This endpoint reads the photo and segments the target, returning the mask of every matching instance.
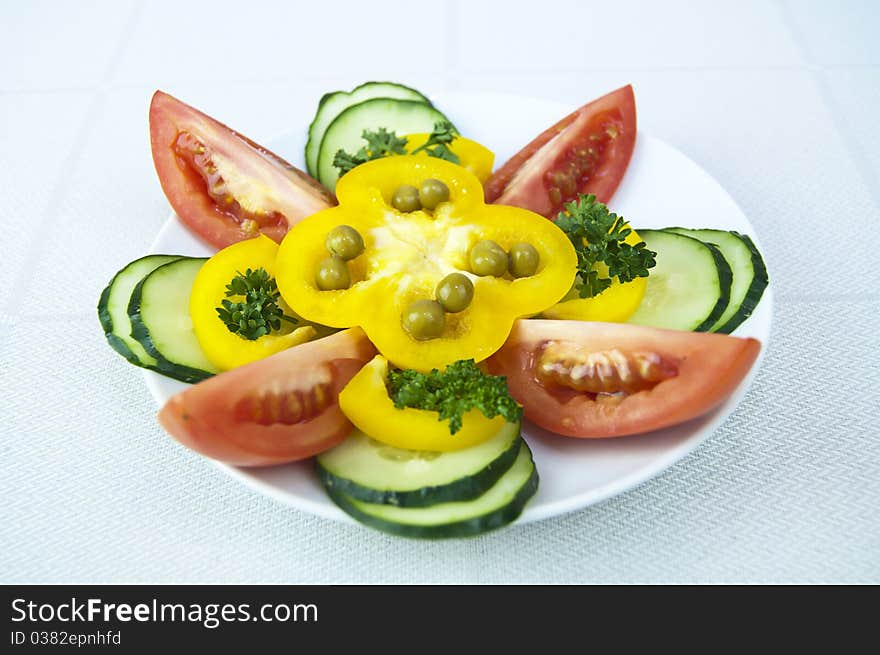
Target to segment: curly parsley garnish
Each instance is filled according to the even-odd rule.
[[[216,308],[219,317],[226,325],[229,331],[249,340],[255,340],[267,334],[271,331],[280,329],[282,320],[294,323],[298,322],[296,318],[286,315],[278,303],[280,296],[275,281],[263,267],[252,271],[249,267],[243,275],[240,270],[226,287],[226,297],[245,296],[242,302],[233,302],[227,299],[221,301],[222,306]]]
[[[450,433],[454,434],[461,430],[463,414],[472,409],[479,409],[488,419],[501,415],[509,422],[518,422],[522,419],[523,408],[510,396],[505,377],[486,374],[478,368],[473,359],[452,362],[442,373],[436,369],[427,374],[409,369],[398,370],[389,369],[387,385],[390,398],[397,409],[410,408],[438,411],[440,420],[448,420]]]
[[[392,155],[400,155],[407,154],[406,148],[407,142],[406,137],[398,137],[394,131],[388,131],[385,127],[381,127],[376,130],[364,130],[361,137],[367,142],[354,155],[340,149],[335,153],[333,164],[339,171],[340,177],[357,166],[371,160],[378,159]],[[413,150],[408,154],[415,154],[423,151],[430,156],[446,160],[458,164],[461,159],[447,147],[459,134],[450,121],[441,121],[434,124],[434,128],[427,141],[422,145]]]
[[[578,273],[575,287],[580,298],[594,297],[609,287],[615,277],[622,283],[629,282],[638,277],[648,277],[648,270],[656,265],[655,252],[648,250],[643,241],[633,245],[624,242],[632,232],[623,218],[608,210],[607,206],[597,201],[595,195],[579,195],[577,201],[567,203],[554,222],[567,234],[577,253],[578,261]],[[595,265],[600,262],[604,263],[608,270],[608,277],[601,277]]]

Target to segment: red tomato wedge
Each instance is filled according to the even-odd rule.
[[[167,432],[185,446],[214,459],[238,466],[263,466],[287,463],[315,455],[340,443],[354,429],[341,411],[337,402],[339,391],[377,352],[360,328],[352,328],[315,341],[296,346],[266,358],[215,376],[186,389],[169,399],[159,414],[159,422]]]
[[[614,437],[642,433],[678,424],[705,414],[717,406],[731,394],[751,368],[760,350],[760,342],[751,338],[741,338],[720,334],[677,331],[622,324],[548,320],[518,320],[505,345],[487,361],[492,374],[507,376],[510,394],[523,405],[526,417],[543,428],[562,435],[585,438]]]
[[[334,196],[315,180],[263,147],[194,108],[161,91],[156,91],[152,99],[149,115],[152,156],[162,188],[175,212],[190,229],[214,246],[222,248],[262,232],[279,243],[291,226],[303,218],[335,204]]]
[[[637,130],[635,102],[632,87],[628,85],[585,105],[540,134],[494,173],[484,185],[486,202],[523,207],[553,220],[566,203],[575,200],[578,194],[594,194],[600,202],[607,203],[615,192],[628,166],[634,148]]]

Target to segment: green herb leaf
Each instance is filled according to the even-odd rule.
[[[354,156],[340,149],[334,154],[333,166],[339,170],[340,177],[354,168],[359,165],[366,162],[367,158],[365,149],[361,148]]]
[[[340,177],[357,166],[366,162],[392,155],[400,155],[407,154],[406,147],[408,140],[404,137],[398,137],[394,131],[388,131],[385,127],[381,127],[376,130],[364,130],[361,137],[367,143],[353,155],[341,149],[334,154],[333,166],[339,170]],[[425,151],[428,155],[450,161],[456,164],[460,163],[460,159],[447,147],[459,134],[449,121],[440,121],[434,125],[434,129],[425,144],[414,149],[409,154]]]
[[[501,415],[509,422],[521,421],[523,409],[509,394],[505,377],[488,375],[478,368],[473,359],[452,362],[442,373],[436,369],[427,374],[409,369],[398,370],[389,369],[387,384],[389,395],[397,409],[402,409],[406,407],[439,412],[438,420],[448,420],[450,433],[454,434],[461,429],[463,414],[472,409],[479,409],[488,419]]]
[[[410,154],[415,154],[424,150],[430,156],[460,164],[460,160],[458,156],[449,149],[448,144],[460,135],[450,121],[441,121],[434,124],[434,128],[426,142],[422,145],[412,150]]]
[[[244,300],[240,302],[233,302],[227,299],[221,300],[221,307],[216,308],[219,317],[231,332],[249,340],[254,340],[280,329],[282,320],[294,323],[298,322],[296,318],[286,315],[278,304],[280,297],[275,280],[271,278],[264,268],[253,270],[248,268],[244,274],[239,271],[226,287],[226,297],[243,296]]]
[[[559,213],[555,222],[568,236],[575,248],[578,258],[578,272],[574,286],[581,298],[594,297],[610,286],[614,277],[623,283],[632,281],[637,277],[648,277],[648,270],[656,265],[656,253],[647,249],[644,241],[633,245],[624,242],[632,231],[626,224],[625,219],[608,210],[607,206],[597,201],[594,195],[579,195],[577,201],[566,204],[563,212]],[[601,277],[595,266],[600,261],[608,267],[608,277]]]

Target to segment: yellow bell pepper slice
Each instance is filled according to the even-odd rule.
[[[550,221],[526,209],[484,204],[482,184],[469,170],[437,158],[407,155],[384,158],[363,164],[341,177],[336,189],[339,206],[318,212],[295,225],[281,242],[276,263],[276,281],[283,298],[297,314],[315,322],[336,327],[361,326],[378,350],[397,367],[427,371],[464,359],[484,360],[502,346],[517,318],[537,314],[558,302],[570,288],[576,271],[577,256],[566,235]],[[437,284],[452,272],[463,272],[474,284],[474,299],[462,312],[445,314],[445,329],[437,339],[415,340],[402,326],[401,316],[414,300],[433,299]],[[478,276],[469,271],[469,251],[477,241],[491,239],[507,251],[516,242],[528,242],[538,251],[540,263],[535,275],[523,278]],[[328,256],[325,243],[328,233],[338,225],[348,225],[358,230],[365,244],[364,253],[347,262],[351,283],[348,289],[327,291],[319,289],[314,278],[320,262]],[[450,201],[440,204],[432,214],[422,210],[402,214],[389,204],[394,191],[402,184],[417,186],[428,177],[442,180],[450,190]]]
[[[454,434],[450,434],[448,421],[438,419],[438,412],[411,408],[397,409],[387,392],[388,360],[378,355],[352,378],[339,394],[339,405],[344,415],[361,431],[378,441],[400,448],[423,451],[449,451],[462,449],[479,444],[495,435],[504,425],[505,419],[499,416],[489,419],[476,409],[470,410],[462,416],[462,428]]]
[[[560,319],[620,323],[626,322],[637,310],[643,299],[647,285],[647,277],[639,277],[627,283],[622,283],[615,279],[610,286],[598,295],[590,298],[579,298],[576,290],[573,287],[559,303],[542,312],[542,316],[549,319]],[[643,240],[633,230],[624,241],[631,245],[635,245]],[[607,277],[608,272],[607,266],[600,262],[595,266],[601,277]]]
[[[458,157],[460,165],[472,173],[483,183],[490,177],[494,164],[494,153],[483,145],[473,140],[458,135],[447,147]],[[411,151],[425,144],[431,133],[418,133],[407,135],[407,148]],[[417,154],[428,155],[424,150]]]
[[[220,250],[203,265],[195,278],[190,297],[190,315],[197,340],[208,359],[220,370],[228,370],[268,356],[290,347],[310,340],[317,335],[314,326],[300,324],[294,325],[282,320],[281,331],[262,336],[255,340],[249,340],[230,331],[218,315],[217,309],[226,298],[238,303],[240,297],[226,297],[226,287],[238,273],[249,269],[265,268],[270,277],[274,276],[278,245],[268,237],[261,235],[255,238],[239,242]],[[280,305],[285,314],[292,314],[282,299]]]

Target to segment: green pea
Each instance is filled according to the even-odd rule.
[[[445,326],[445,313],[443,307],[436,300],[420,299],[413,302],[407,307],[402,316],[402,324],[405,330],[414,338],[418,340],[428,340],[441,336]]]
[[[508,259],[507,254],[500,245],[491,240],[482,240],[473,245],[469,254],[469,261],[472,273],[481,276],[494,276],[499,277],[504,275],[507,270],[508,264]]]
[[[350,285],[350,276],[346,262],[339,257],[335,256],[331,256],[321,261],[318,265],[316,272],[316,285],[321,290],[336,290],[347,289]]]
[[[415,187],[411,185],[400,185],[394,192],[391,203],[394,208],[402,212],[411,212],[421,209],[422,205],[419,199],[419,190]]]
[[[529,243],[519,242],[511,245],[508,256],[509,260],[508,265],[508,269],[512,276],[516,278],[528,277],[534,275],[537,271],[540,259],[537,249]]]
[[[430,210],[434,210],[440,203],[447,202],[450,197],[450,191],[447,185],[438,179],[428,178],[422,182],[419,191],[419,199],[423,208]]]
[[[437,300],[440,304],[447,312],[454,313],[460,312],[467,308],[473,299],[474,291],[474,286],[470,279],[465,275],[461,273],[452,273],[441,280],[437,286],[435,294]]]
[[[365,248],[363,239],[359,232],[353,227],[346,225],[340,225],[333,228],[328,235],[325,242],[326,248],[331,254],[336,256],[345,261],[353,259],[363,253]]]

